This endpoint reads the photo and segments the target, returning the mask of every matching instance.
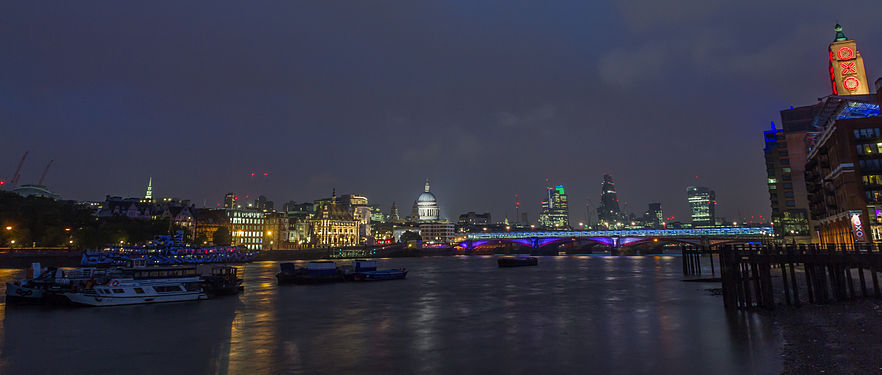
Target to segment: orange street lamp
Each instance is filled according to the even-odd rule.
[[[10,231],[14,228],[11,226],[6,226],[6,228],[4,228],[8,231]]]

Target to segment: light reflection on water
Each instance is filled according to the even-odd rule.
[[[380,259],[381,268],[408,267],[408,280],[376,283],[348,283],[313,286],[276,286],[274,275],[279,265],[274,262],[251,263],[240,268],[247,288],[242,295],[199,302],[104,308],[45,308],[37,306],[0,306],[0,373],[179,373],[202,374],[289,373],[293,374],[338,373],[708,373],[780,373],[777,355],[780,341],[767,318],[753,314],[725,315],[720,297],[711,296],[702,289],[715,285],[679,282],[682,268],[677,257],[541,257],[539,267],[497,269],[494,257],[456,257]],[[23,276],[23,270],[0,270],[0,282]]]

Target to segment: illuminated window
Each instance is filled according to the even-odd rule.
[[[777,179],[773,178],[769,178],[768,181],[769,184],[773,184],[777,183]]]

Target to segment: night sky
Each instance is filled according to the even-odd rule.
[[[148,176],[153,177],[155,195],[185,198],[214,208],[226,192],[267,196],[279,206],[287,200],[308,201],[338,193],[361,193],[385,209],[395,200],[406,216],[428,176],[445,217],[453,219],[466,210],[491,211],[497,220],[514,215],[514,193],[534,221],[546,180],[569,187],[572,222],[584,221],[587,198],[597,207],[602,173],[612,173],[626,210],[642,213],[648,202],[661,201],[666,214],[688,221],[685,187],[694,183],[716,189],[719,216],[769,215],[762,135],[783,108],[812,104],[829,93],[826,50],[838,21],[863,55],[871,82],[882,75],[882,2],[672,0],[570,1],[468,1],[158,1],[137,3],[113,1],[7,1],[0,4],[0,125],[0,177],[10,178],[23,152],[30,151],[19,183],[35,183],[50,159],[56,159],[45,183],[65,199],[102,200],[105,195],[143,196]]]

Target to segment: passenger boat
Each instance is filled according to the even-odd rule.
[[[243,279],[239,278],[237,274],[237,268],[230,266],[223,266],[197,265],[197,272],[200,276],[203,282],[203,290],[208,296],[227,295],[232,295],[236,294],[243,289],[242,285]]]
[[[115,269],[108,273],[106,282],[82,290],[70,292],[64,292],[60,294],[74,304],[90,306],[112,306],[169,302],[192,301],[207,299],[207,295],[202,291],[202,280],[198,275],[195,267],[149,267],[121,268]]]
[[[538,259],[535,257],[518,256],[516,257],[502,257],[498,259],[498,267],[510,267],[533,266],[538,266]]]
[[[293,263],[280,263],[280,271],[276,276],[279,284],[291,283],[298,284],[309,284],[339,282],[344,280],[344,275],[342,271],[337,268],[335,263],[331,261],[314,261],[308,263],[306,267],[296,268]]]
[[[357,260],[353,262],[352,266],[346,273],[347,279],[358,281],[374,281],[389,280],[404,279],[407,274],[407,269],[399,269],[377,270],[376,260]]]

